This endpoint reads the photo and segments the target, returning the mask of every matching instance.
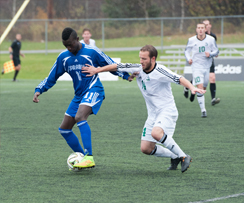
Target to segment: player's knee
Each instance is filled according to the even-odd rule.
[[[213,72],[211,75],[210,73],[209,82],[211,83],[215,83],[216,77],[215,79],[215,74]]]
[[[147,155],[150,155],[151,153],[154,148],[144,147],[146,146],[141,146],[141,152]]]
[[[81,121],[86,120],[86,117],[78,114],[76,114],[75,119],[76,123],[77,123]]]
[[[161,139],[162,135],[164,135],[164,132],[162,128],[158,127],[154,127],[152,130],[151,134],[154,139],[158,141]]]
[[[145,154],[150,155],[152,151],[152,149],[153,151],[155,147],[155,143],[144,141],[142,141],[141,144],[141,152]]]

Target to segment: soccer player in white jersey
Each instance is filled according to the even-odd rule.
[[[167,157],[171,158],[171,165],[167,170],[176,170],[179,163],[181,162],[181,170],[183,174],[189,167],[192,159],[189,155],[185,154],[175,141],[174,142],[173,135],[175,130],[178,113],[171,88],[171,83],[180,84],[190,89],[193,94],[197,93],[204,94],[205,90],[196,88],[185,78],[173,72],[164,66],[156,63],[157,51],[152,45],[147,45],[142,47],[139,54],[140,60],[140,64],[114,64],[98,68],[90,66],[82,68],[83,72],[89,74],[86,76],[91,76],[96,75],[100,72],[109,71],[115,71],[117,70],[132,73],[131,76],[136,77],[139,88],[145,100],[148,114],[148,117],[145,123],[141,137],[141,150],[144,154],[157,156],[158,157]]]
[[[96,46],[95,41],[96,40],[91,39],[92,34],[91,33],[90,29],[85,28],[86,29],[83,29],[82,35],[83,39],[79,42],[86,44],[87,45],[93,46]]]
[[[43,93],[47,91],[53,86],[54,86],[58,78],[66,72],[71,76],[73,82],[74,92],[74,97],[65,113],[64,118],[59,128],[60,133],[66,141],[70,148],[75,152],[80,152],[86,155],[81,162],[76,164],[75,167],[84,168],[90,168],[96,166],[93,157],[91,137],[91,130],[87,121],[89,114],[97,114],[105,97],[104,89],[98,75],[91,77],[86,77],[87,74],[81,72],[82,67],[87,63],[96,67],[115,63],[111,58],[95,47],[88,46],[79,42],[76,31],[71,28],[65,28],[62,33],[62,40],[63,44],[67,49],[59,55],[50,72],[47,78],[42,81],[35,89],[35,93],[33,98],[33,102],[38,103],[39,101],[39,96]],[[72,130],[72,128],[76,123],[81,135],[84,151],[79,141],[79,140]],[[112,73],[121,77],[124,79],[131,81],[133,80],[128,73],[124,73],[116,71]]]
[[[205,34],[206,30],[205,24],[203,23],[198,23],[196,29],[197,35],[194,36],[188,39],[188,42],[185,51],[185,55],[186,59],[191,66],[192,70],[193,78],[193,85],[195,85],[200,89],[204,89],[205,91],[209,81],[209,76],[210,68],[212,64],[212,58],[218,55],[219,51],[216,44],[215,40],[212,36],[208,35]],[[207,112],[205,106],[205,98],[203,94],[199,93],[197,93],[197,97],[198,101],[201,111],[201,115],[203,118],[207,117]]]

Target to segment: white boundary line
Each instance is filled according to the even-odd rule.
[[[244,196],[244,193],[240,193],[238,194],[230,195],[222,197],[210,199],[201,201],[193,202],[188,202],[191,203],[199,203],[212,202],[216,201],[230,198],[235,197]]]

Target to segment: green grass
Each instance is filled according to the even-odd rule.
[[[221,103],[213,107],[210,104],[210,93],[206,92],[206,106],[208,113],[208,118],[204,119],[200,118],[200,111],[197,101],[191,103],[182,96],[183,87],[173,84],[172,87],[179,113],[179,117],[174,136],[176,141],[184,151],[193,157],[193,161],[189,170],[183,174],[179,171],[166,171],[170,160],[166,158],[161,158],[144,155],[140,152],[140,137],[146,117],[146,110],[145,103],[135,81],[130,83],[122,80],[114,82],[103,82],[105,88],[106,96],[98,115],[89,117],[88,122],[92,129],[93,151],[96,165],[94,169],[84,170],[79,173],[70,172],[66,164],[67,157],[72,152],[58,131],[59,126],[70,101],[73,97],[72,83],[58,81],[56,85],[46,93],[40,96],[40,103],[36,104],[32,101],[35,86],[39,84],[39,79],[32,80],[22,79],[14,84],[10,79],[0,79],[0,121],[1,133],[0,164],[1,168],[0,185],[0,202],[4,203],[49,202],[56,203],[75,202],[112,202],[116,203],[133,202],[153,202],[186,203],[243,193],[244,174],[243,169],[243,118],[244,82],[217,82],[217,94],[221,99]],[[231,202],[240,203],[244,202],[244,195],[239,197],[216,201],[223,203]],[[80,139],[79,131],[75,125],[74,131]]]
[[[105,39],[105,48],[120,47],[141,47],[147,44],[150,44],[156,46],[161,46],[161,36],[143,36],[139,37],[122,38],[110,39]],[[193,36],[193,34],[187,35],[183,34],[185,35],[176,35],[164,36],[163,41],[163,46],[178,45],[186,45],[187,41],[189,37]],[[35,42],[27,41],[23,40],[22,45],[22,50],[44,50],[46,47],[45,43],[41,42]],[[244,43],[244,34],[242,33],[238,33],[234,34],[225,34],[223,38],[223,42],[226,43]],[[63,46],[61,41],[51,41],[49,42],[48,43],[48,49],[64,49],[64,46]],[[11,42],[5,40],[0,46],[0,50],[8,50],[8,48],[11,44]],[[100,39],[96,39],[96,43],[97,47],[101,48],[103,47],[102,40]],[[218,43],[222,42],[221,41],[221,36],[217,35],[218,39]]]
[[[25,58],[21,58],[21,71],[19,72],[18,79],[43,79],[48,76],[50,70],[59,54],[60,53],[57,53],[53,54],[25,54]],[[139,63],[139,51],[131,51],[127,52],[106,52],[106,54],[113,58],[121,58],[122,62]],[[3,63],[9,60],[9,55],[3,54],[1,55],[0,56],[0,70],[2,69],[3,65]],[[4,75],[0,75],[0,79],[8,79],[13,78],[13,73],[9,73]]]

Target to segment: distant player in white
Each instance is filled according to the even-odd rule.
[[[212,58],[218,55],[219,51],[216,44],[215,40],[212,36],[208,35],[205,34],[206,30],[205,24],[203,23],[198,23],[196,29],[197,35],[194,36],[188,39],[188,42],[185,51],[185,55],[186,59],[191,66],[192,67],[193,81],[193,85],[195,85],[200,89],[204,89],[205,91],[209,81],[209,74],[210,68],[212,64]],[[207,114],[205,106],[205,99],[203,94],[199,93],[197,93],[197,97],[198,101],[201,111],[201,115],[203,118],[207,117]]]
[[[146,104],[148,113],[148,117],[145,123],[141,137],[141,151],[148,155],[153,155],[159,157],[171,157],[171,166],[167,169],[172,170],[177,170],[177,166],[181,161],[181,171],[185,172],[189,166],[192,159],[190,156],[185,154],[174,140],[173,137],[178,116],[178,110],[177,110],[171,88],[171,83],[180,84],[190,89],[193,94],[197,92],[204,95],[205,91],[194,87],[190,82],[183,77],[171,71],[164,66],[156,63],[157,51],[152,45],[147,45],[140,49],[139,55],[141,64],[118,64],[110,65],[99,68],[95,68],[89,65],[82,68],[82,72],[86,73],[90,76],[106,71],[115,71],[117,70],[130,72],[134,77],[136,75],[137,83],[144,97]],[[157,143],[163,145],[157,145]]]
[[[96,40],[91,39],[91,37],[92,35],[90,30],[86,28],[84,29],[83,30],[82,35],[83,39],[79,42],[86,44],[87,45],[94,46],[92,47],[96,46],[95,41]]]

